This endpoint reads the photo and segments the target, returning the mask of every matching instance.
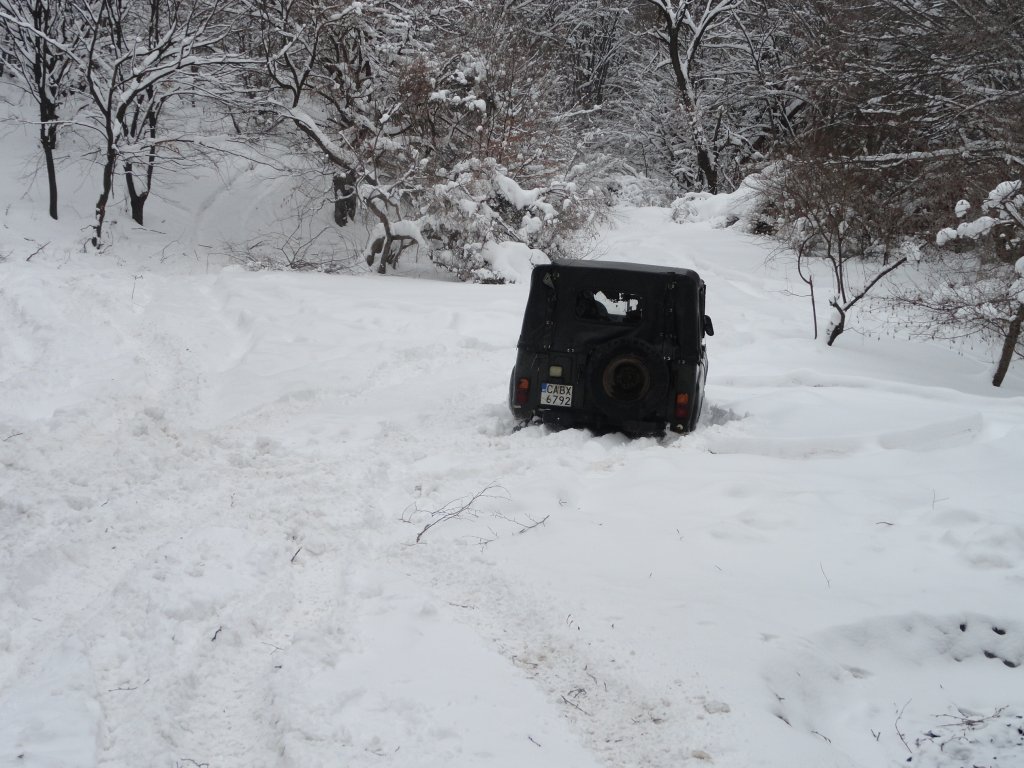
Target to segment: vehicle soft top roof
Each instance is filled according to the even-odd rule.
[[[685,355],[696,356],[701,350],[703,301],[703,282],[696,271],[679,267],[668,267],[612,261],[583,261],[573,260],[535,266],[531,276],[531,286],[518,345],[519,349],[566,349],[575,346],[578,337],[589,327],[598,337],[608,337],[607,328],[580,321],[576,316],[575,290],[617,290],[646,294],[652,299],[637,331],[651,335],[661,334],[667,325],[666,302],[671,296],[675,308],[673,324],[675,336]],[[549,275],[558,275],[553,281]]]
[[[700,280],[697,271],[681,267],[672,267],[616,261],[582,260],[560,260],[552,260],[551,267],[559,270],[604,272],[625,272],[637,274],[676,276],[691,280]]]

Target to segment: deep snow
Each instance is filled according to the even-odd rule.
[[[117,222],[114,247],[100,255],[79,249],[93,187],[80,180],[59,226],[46,220],[38,184],[24,196],[27,135],[4,135],[0,297],[0,766],[156,766],[661,767],[708,764],[738,768],[1024,766],[1024,537],[1019,474],[1024,456],[1024,377],[1018,364],[1000,391],[989,387],[990,360],[939,345],[846,333],[832,350],[811,339],[807,306],[770,243],[704,223],[675,224],[668,209],[622,209],[600,241],[598,257],[694,267],[707,281],[714,325],[707,409],[696,434],[659,440],[530,428],[514,433],[504,400],[526,288],[394,277],[249,272],[224,264],[222,238],[255,238],[282,181],[245,164],[157,190],[148,232]],[[484,490],[470,508],[419,535],[439,511],[456,509]]]

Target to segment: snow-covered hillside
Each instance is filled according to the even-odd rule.
[[[705,278],[717,334],[710,342],[709,404],[696,434],[659,440],[530,428],[514,433],[505,401],[526,286],[473,285],[400,277],[246,272],[205,256],[223,236],[248,236],[260,214],[238,204],[268,187],[258,170],[240,166],[227,193],[213,172],[152,201],[153,233],[115,224],[115,246],[103,255],[82,252],[73,208],[87,211],[92,188],[82,181],[66,220],[52,229],[13,152],[6,154],[0,274],[0,766],[543,768],[723,766],[730,768],[837,768],[1007,766],[1024,763],[1024,535],[1019,474],[1024,458],[1024,378],[1018,365],[1000,391],[989,386],[989,360],[954,354],[942,346],[845,335],[833,350],[810,340],[806,300],[792,296],[782,261],[765,266],[772,244],[703,223],[676,225],[665,209],[623,209],[599,242],[599,257],[693,267]],[[27,138],[6,134],[5,147],[29,150]]]

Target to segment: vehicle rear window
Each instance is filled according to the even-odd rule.
[[[644,301],[640,295],[607,289],[582,289],[577,292],[575,306],[576,316],[582,319],[615,324],[637,324],[641,322],[644,310]]]

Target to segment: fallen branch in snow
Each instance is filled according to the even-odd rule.
[[[482,551],[491,543],[499,538],[498,534],[493,529],[489,529],[491,535],[489,538],[483,537],[474,537],[475,541]]]
[[[632,718],[632,721],[635,726],[648,721],[656,725],[659,725],[665,721],[665,719],[657,716],[650,712],[646,712],[642,715]]]
[[[541,525],[545,524],[548,519],[549,519],[550,515],[548,515],[543,518],[536,521],[532,521],[528,524],[521,528],[517,533],[517,535],[523,534]]]
[[[417,519],[424,513],[429,514],[430,519],[419,531],[415,539],[416,544],[420,543],[427,532],[436,526],[447,521],[463,519],[470,520],[478,519],[484,513],[476,507],[481,500],[494,499],[504,502],[510,501],[510,497],[504,488],[493,482],[473,494],[450,501],[436,510],[424,510],[415,505],[402,514],[402,521],[409,524],[418,524]],[[510,523],[519,527],[515,535],[520,535],[546,523],[550,515],[538,520],[526,516],[526,520],[492,509],[485,513],[490,517]],[[490,528],[490,538],[477,537],[478,543],[483,547],[497,539],[499,535]]]
[[[828,588],[831,588],[831,582],[824,570],[823,566],[819,561],[819,567],[825,580],[827,584]]]
[[[141,686],[128,686],[126,685],[107,689],[107,692],[129,692],[137,690]],[[141,685],[145,685],[149,682],[149,678],[146,678]]]
[[[1000,752],[1017,753],[1024,744],[1024,728],[1021,724],[1024,716],[1006,706],[1000,706],[990,714],[973,713],[955,706],[956,714],[949,713],[933,715],[939,722],[915,740],[914,746],[918,749],[913,759],[927,758],[947,754],[956,754],[958,763],[972,766],[995,765]]]
[[[562,695],[561,698],[563,702],[576,709],[585,715],[590,716],[590,713],[585,710],[581,707],[575,701],[571,701],[566,695]],[[578,688],[569,692],[568,695],[575,698],[586,695],[586,689]]]
[[[904,734],[900,729],[900,721],[906,708],[910,704],[910,699],[898,712],[894,723],[894,727],[898,736],[904,745],[912,755],[913,751],[907,741]]]
[[[958,708],[958,715],[946,714],[942,714],[932,715],[937,719],[944,718],[950,721],[942,723],[937,727],[954,727],[958,726],[967,729],[972,729],[991,721],[998,719],[1006,711],[1007,706],[997,708],[991,715],[975,715]]]
[[[498,513],[493,513],[496,518],[516,525],[522,526],[520,530],[516,531],[516,535],[521,535],[545,523],[549,516],[539,520],[534,520],[528,517],[529,523],[524,523],[520,520],[514,517]],[[484,546],[498,538],[498,534],[491,530],[492,538],[486,541],[481,539],[480,543]]]
[[[504,488],[491,483],[468,497],[463,497],[449,502],[440,508],[430,512],[432,519],[420,530],[415,539],[415,543],[420,543],[424,535],[435,526],[447,521],[464,518],[478,518],[481,512],[473,507],[480,499],[497,498],[508,500],[508,495]],[[402,516],[404,522],[412,523],[412,515],[422,511],[416,506],[412,512]],[[498,491],[504,494],[499,496]]]
[[[587,676],[591,678],[595,685],[601,685],[597,678],[594,674],[590,672],[587,665],[584,666],[584,671]],[[607,683],[604,683],[603,686],[605,691],[607,692]]]
[[[31,261],[31,259],[45,249],[50,243],[49,241],[41,245],[32,253],[26,258],[26,262]]]

